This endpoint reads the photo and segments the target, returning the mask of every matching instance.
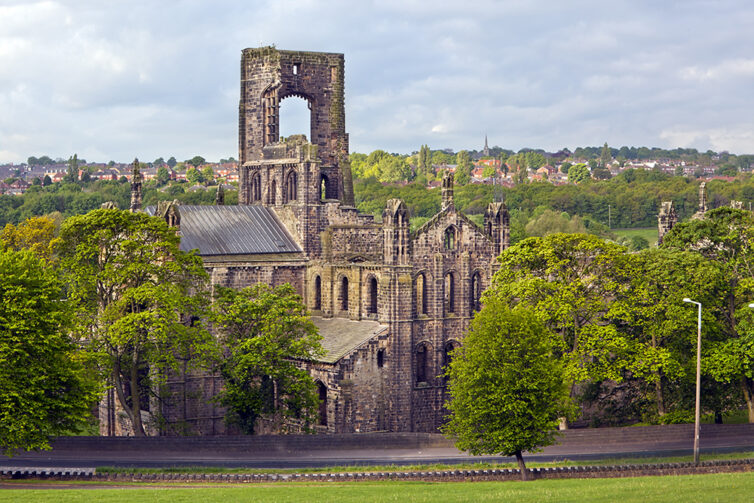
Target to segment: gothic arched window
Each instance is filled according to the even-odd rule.
[[[429,347],[427,343],[422,343],[417,346],[415,354],[416,379],[416,383],[424,383],[428,382],[429,372]]]
[[[443,372],[447,371],[454,356],[453,352],[460,346],[456,341],[450,341],[445,344],[443,351]],[[444,376],[446,383],[449,376]]]
[[[254,173],[251,178],[251,201],[261,201],[261,177],[260,173]]]
[[[320,200],[323,201],[328,198],[328,179],[325,175],[321,175],[320,180]]]
[[[427,294],[426,279],[424,274],[420,273],[416,278],[415,283],[415,292],[416,314],[419,315],[427,315]]]
[[[295,171],[290,171],[286,179],[286,186],[285,184],[286,192],[286,196],[287,202],[295,201],[297,198],[297,176]]]
[[[344,276],[341,281],[340,295],[341,299],[341,310],[347,311],[349,307],[348,289],[349,287],[348,282],[348,278]]]
[[[368,298],[369,302],[368,311],[369,314],[377,314],[378,308],[378,283],[376,278],[372,276],[368,281]]]
[[[451,225],[445,230],[444,237],[444,248],[448,250],[453,250],[456,248],[457,234],[455,227]]]
[[[482,293],[481,276],[479,272],[475,272],[472,277],[471,290],[470,304],[470,308],[471,312],[478,312],[481,308],[481,297]]]
[[[314,310],[322,310],[322,295],[321,282],[321,278],[318,274],[315,278],[314,287],[315,291],[314,294]]]
[[[452,272],[448,272],[445,277],[444,287],[445,291],[445,303],[446,313],[455,313],[455,276]]]

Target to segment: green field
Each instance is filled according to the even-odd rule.
[[[658,227],[650,227],[648,228],[634,228],[612,229],[610,230],[619,237],[631,238],[635,236],[641,237],[647,240],[650,246],[656,246],[658,238]]]
[[[308,484],[300,483],[261,484],[237,486],[147,487],[139,486],[103,489],[88,488],[78,489],[12,489],[0,490],[0,502],[32,501],[37,502],[147,502],[151,503],[220,501],[224,503],[243,502],[351,502],[358,503],[381,502],[472,502],[513,501],[517,503],[536,502],[618,502],[624,503],[677,502],[740,502],[751,501],[754,484],[754,473],[602,479],[543,480],[530,482],[457,482],[435,483],[413,482],[368,482]]]

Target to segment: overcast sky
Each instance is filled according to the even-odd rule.
[[[587,145],[685,147],[754,154],[754,4],[751,0],[615,1],[352,0],[76,1],[0,1],[0,161],[21,162],[31,155],[68,158],[74,152],[91,161],[151,160],[172,155],[181,160],[200,154],[210,160],[237,155],[237,111],[239,96],[239,62],[242,48],[275,44],[280,49],[342,52],[346,59],[346,124],[352,151],[369,152],[377,148],[406,154],[427,143],[431,148],[480,149],[486,133],[490,144],[514,150],[526,147],[553,150]],[[309,131],[295,98],[283,101],[282,135]]]

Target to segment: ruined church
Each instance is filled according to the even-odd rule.
[[[388,431],[436,432],[445,415],[446,381],[442,374],[452,350],[460,344],[496,267],[495,257],[509,246],[509,216],[504,203],[491,203],[486,210],[482,229],[454,208],[452,175],[443,176],[441,211],[412,233],[409,212],[402,200],[388,200],[380,219],[359,213],[355,208],[345,123],[343,54],[287,51],[265,47],[243,50],[241,61],[241,94],[239,108],[239,204],[207,206],[167,205],[147,210],[179,228],[182,250],[198,249],[214,284],[240,289],[261,282],[273,285],[291,283],[305,302],[323,339],[326,354],[317,361],[303,362],[319,386],[320,405],[317,431],[333,433]],[[232,434],[237,432],[225,424],[225,410],[209,400],[222,385],[221,378],[211,375],[186,375],[168,382],[171,393],[161,406],[167,433],[179,431],[196,435]],[[305,99],[311,112],[310,139],[301,135],[285,138],[279,136],[280,101],[293,96]]]

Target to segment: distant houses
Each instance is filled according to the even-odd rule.
[[[15,195],[20,195],[26,192],[33,184],[35,179],[39,179],[40,184],[47,176],[53,184],[63,182],[68,171],[68,165],[64,162],[42,165],[10,164],[0,165],[0,194]],[[105,180],[118,180],[124,176],[129,182],[131,178],[131,165],[127,163],[88,163],[79,167],[79,179],[87,177],[90,181]],[[207,163],[197,168],[203,171],[208,167],[212,168],[215,183],[222,181],[226,183],[238,182],[237,163],[232,162]],[[158,170],[163,167],[168,171],[168,181],[186,181],[186,169],[191,166],[183,165],[183,169],[173,169],[166,164],[162,166],[148,166],[141,169],[141,173],[145,181],[158,179]]]

